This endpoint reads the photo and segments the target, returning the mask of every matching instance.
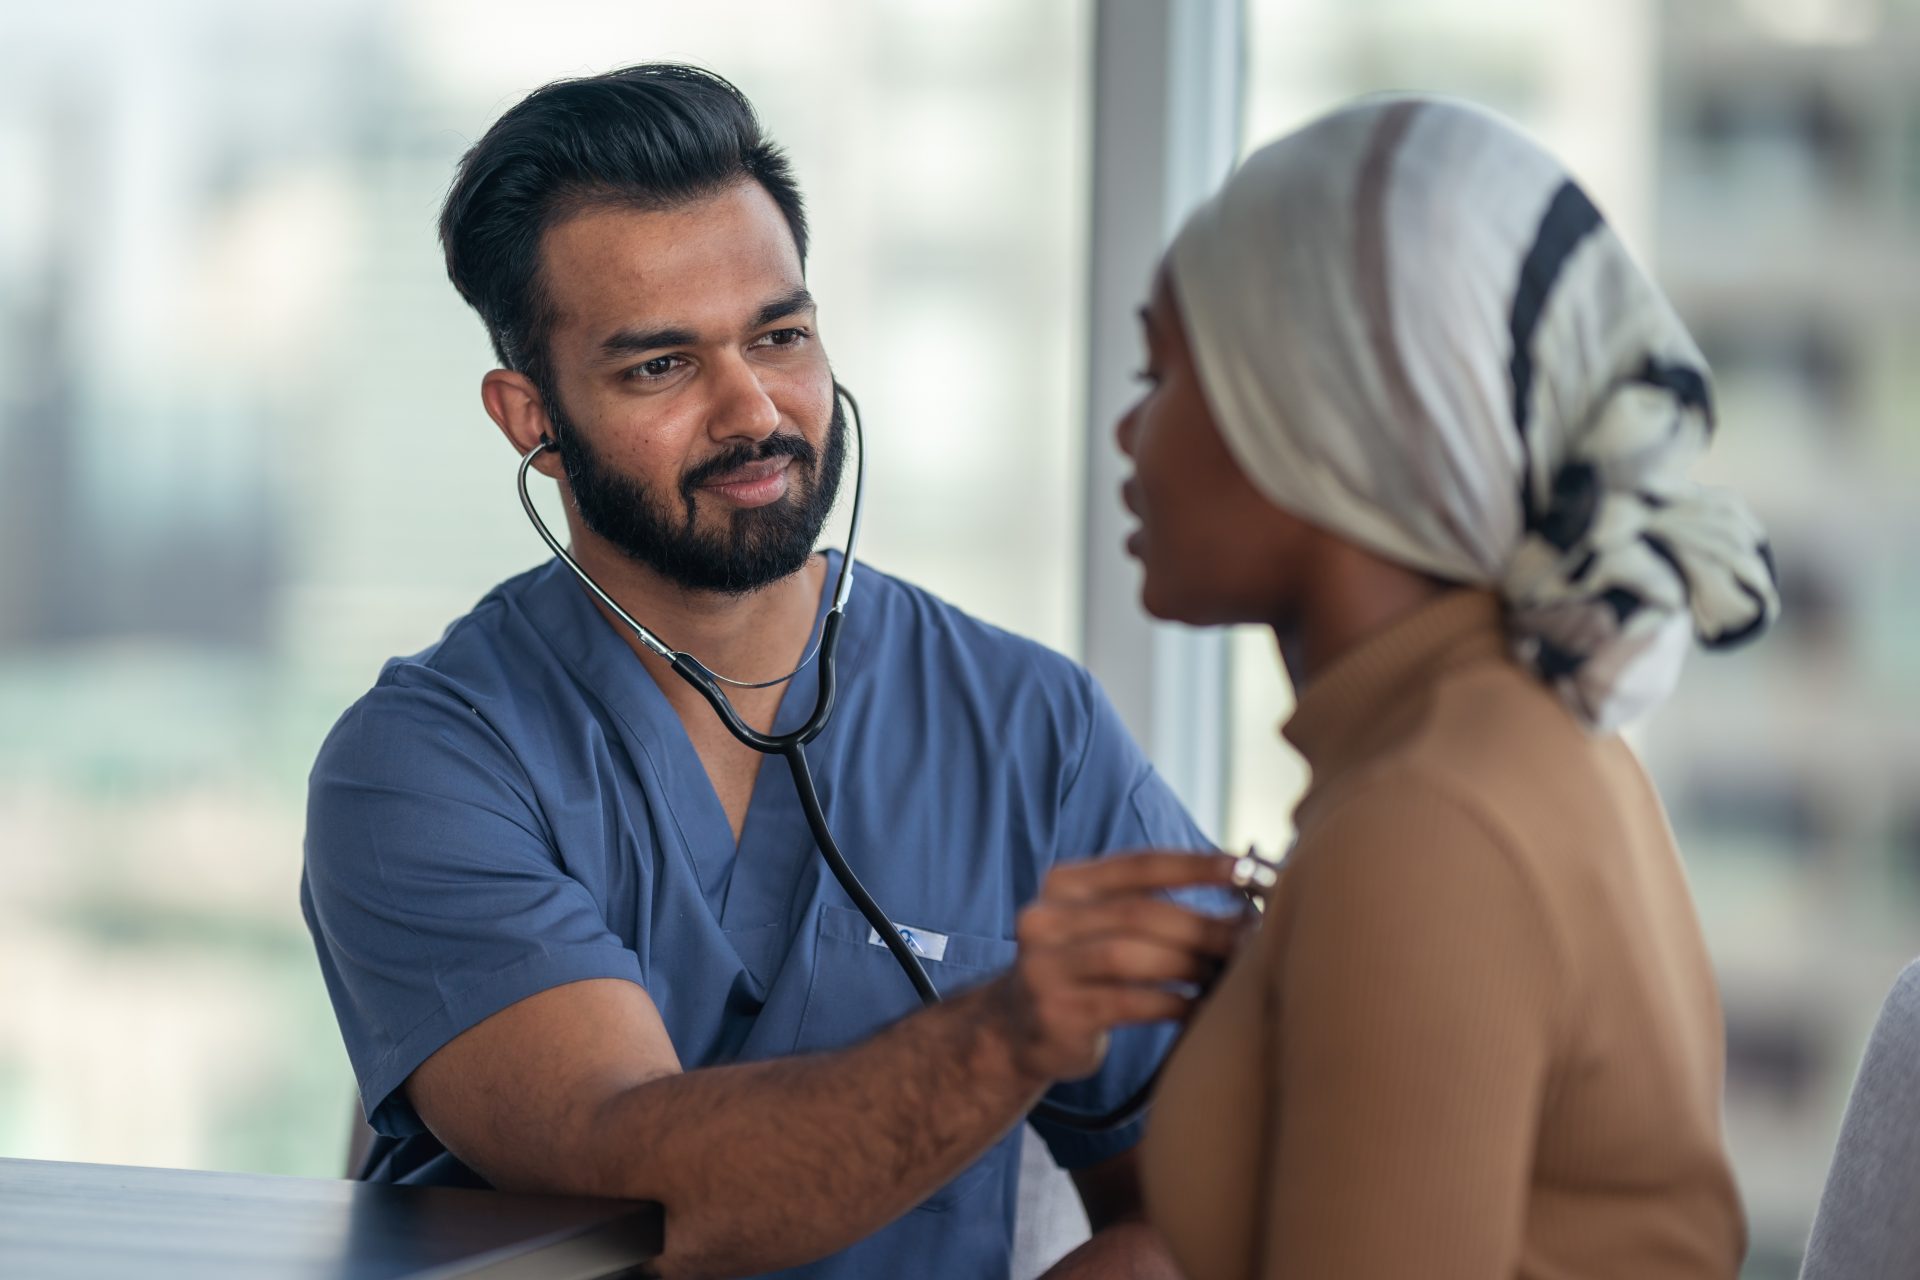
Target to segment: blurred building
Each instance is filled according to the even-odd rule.
[[[1920,52],[1920,11],[1905,3],[1668,0],[1660,24],[1656,266],[1717,372],[1722,425],[1712,471],[1748,494],[1775,539],[1786,611],[1780,632],[1737,662],[1702,662],[1649,736],[1648,755],[1669,800],[1721,973],[1729,1039],[1729,1129],[1753,1225],[1752,1276],[1794,1275],[1866,1032],[1895,973],[1920,950],[1920,877],[1916,877],[1915,710],[1920,672],[1910,641],[1920,617],[1920,506],[1912,498],[1920,471],[1914,356],[1920,340],[1920,95],[1912,71]]]

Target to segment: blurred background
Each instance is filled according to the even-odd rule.
[[[0,603],[0,1155],[328,1175],[340,1173],[353,1088],[296,903],[306,770],[325,731],[392,655],[420,650],[496,581],[541,559],[512,493],[513,455],[478,406],[486,339],[444,278],[433,221],[456,159],[501,110],[544,81],[656,57],[698,61],[740,82],[795,160],[817,230],[810,274],[838,372],[863,398],[873,456],[867,559],[1066,652],[1078,652],[1083,457],[1111,437],[1083,424],[1091,4],[1088,0],[819,0],[805,5],[377,0],[0,0]],[[1920,945],[1919,503],[1920,309],[1920,2],[1884,0],[1248,0],[1245,46],[1247,150],[1358,91],[1408,87],[1461,93],[1514,116],[1562,152],[1673,295],[1717,370],[1724,419],[1712,472],[1745,490],[1772,528],[1785,582],[1787,625],[1753,652],[1695,661],[1683,693],[1636,737],[1669,801],[1721,975],[1729,1025],[1729,1131],[1754,1228],[1749,1277],[1793,1275],[1864,1037],[1885,988]],[[1233,638],[1224,840],[1282,846],[1303,773],[1273,732],[1291,705],[1269,636]]]

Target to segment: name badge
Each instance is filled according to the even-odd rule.
[[[939,961],[944,959],[949,940],[947,935],[917,927],[901,925],[897,927],[908,948],[921,958]],[[869,944],[877,947],[886,948],[886,944],[875,929],[870,928]]]

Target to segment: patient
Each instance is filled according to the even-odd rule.
[[[1120,424],[1148,610],[1190,624],[1270,624],[1300,699],[1284,734],[1312,766],[1297,835],[1259,934],[1243,948],[1168,1067],[1143,1156],[1150,1214],[1192,1278],[1733,1277],[1746,1228],[1721,1136],[1722,1020],[1709,959],[1660,801],[1616,729],[1662,701],[1694,639],[1716,649],[1759,635],[1779,610],[1765,538],[1739,501],[1687,478],[1715,426],[1705,366],[1678,318],[1558,162],[1496,117],[1444,100],[1380,97],[1342,110],[1257,153],[1186,226],[1170,249],[1145,310],[1148,391]]]

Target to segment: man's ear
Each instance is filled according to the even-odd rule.
[[[481,398],[486,411],[518,454],[523,456],[553,435],[553,428],[539,391],[525,374],[505,369],[493,369],[483,376]],[[559,479],[564,472],[558,453],[550,449],[534,461],[534,469],[550,478]]]

